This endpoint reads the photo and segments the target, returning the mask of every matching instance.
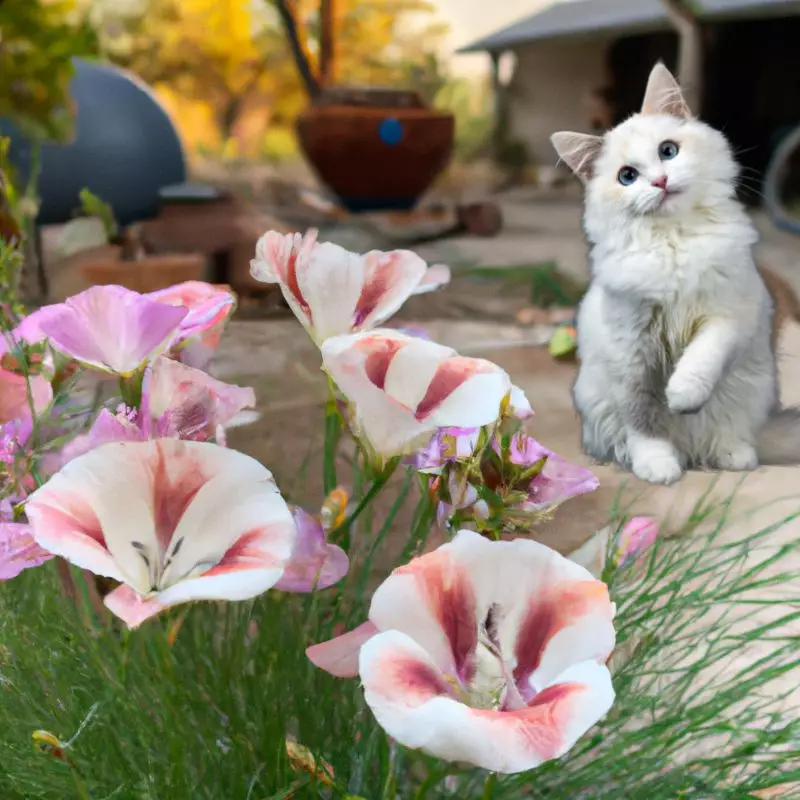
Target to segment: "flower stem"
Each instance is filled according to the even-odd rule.
[[[328,538],[332,543],[340,543],[344,550],[348,552],[350,541],[350,529],[353,524],[385,486],[397,467],[400,459],[392,459],[374,481],[367,492],[350,515],[339,525],[331,531]]]
[[[494,789],[497,783],[497,773],[490,773],[485,782],[481,800],[492,800],[494,793]]]
[[[121,398],[124,404],[130,408],[138,409],[141,403],[142,397],[142,388],[144,373],[141,371],[129,377],[121,377],[119,383]]]
[[[334,398],[328,401],[326,408],[323,471],[323,489],[326,496],[330,494],[338,485],[336,462],[337,449],[342,430],[342,420]]]

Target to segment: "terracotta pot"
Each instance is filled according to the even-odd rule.
[[[93,257],[88,255],[84,257],[80,270],[83,277],[93,285],[104,285],[113,284],[120,285],[131,290],[143,293],[164,289],[179,283],[191,280],[203,280],[206,276],[206,256],[197,253],[154,255],[149,255],[133,261],[121,261],[115,253],[99,252]]]
[[[327,91],[297,118],[297,132],[300,145],[320,179],[350,212],[409,210],[447,165],[452,155],[455,127],[454,115],[427,108],[413,92],[385,90],[332,89]]]

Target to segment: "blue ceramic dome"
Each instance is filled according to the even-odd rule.
[[[67,145],[45,144],[42,150],[42,169],[39,187],[42,204],[38,223],[43,224],[59,224],[73,218],[79,205],[78,193],[84,187],[111,205],[119,223],[123,225],[155,216],[159,207],[159,192],[163,187],[184,182],[186,178],[186,162],[179,136],[168,114],[149,88],[134,76],[107,64],[75,59],[75,71],[70,88],[77,110],[75,139]],[[10,158],[24,180],[30,167],[30,144],[12,121],[2,117],[0,121],[0,134],[11,138]]]

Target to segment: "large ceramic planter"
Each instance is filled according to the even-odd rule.
[[[329,89],[301,114],[297,121],[298,138],[305,155],[321,180],[347,210],[352,212],[410,210],[449,162],[453,150],[455,123],[453,115],[428,108],[415,93],[387,90]]]

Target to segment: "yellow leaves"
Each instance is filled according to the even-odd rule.
[[[330,764],[322,759],[317,760],[309,749],[295,741],[286,738],[285,744],[287,755],[292,768],[297,772],[307,772],[315,776],[316,780],[324,785],[333,786],[334,769]]]

